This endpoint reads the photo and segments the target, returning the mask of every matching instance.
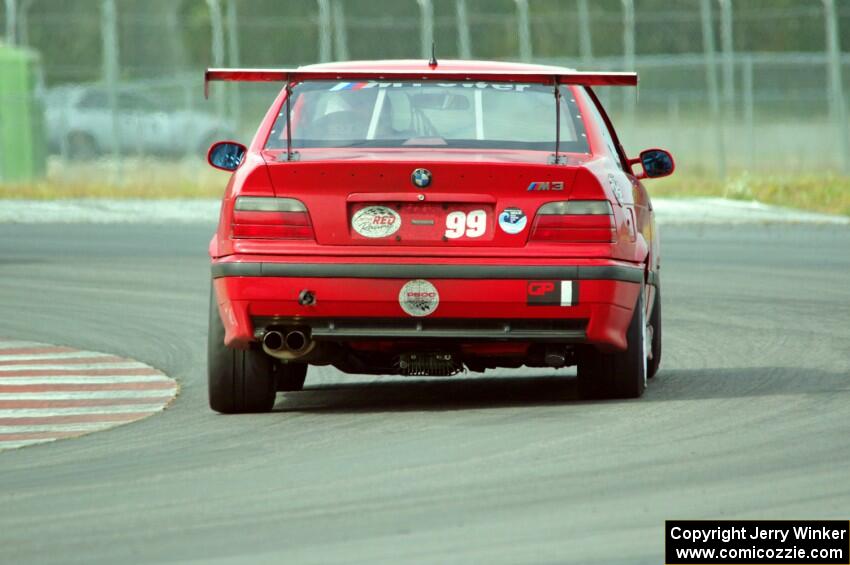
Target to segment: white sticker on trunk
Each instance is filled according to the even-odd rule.
[[[368,206],[356,212],[353,216],[351,221],[353,230],[360,235],[367,238],[382,238],[390,236],[396,233],[401,228],[401,218],[399,214],[390,208],[383,206]]]
[[[498,219],[499,226],[505,233],[514,235],[522,232],[525,228],[528,222],[526,215],[520,208],[507,208],[500,213]]]
[[[439,304],[439,295],[435,286],[428,281],[419,279],[408,282],[404,284],[399,293],[399,303],[403,310],[409,315],[415,317],[421,317],[428,316],[436,310]]]

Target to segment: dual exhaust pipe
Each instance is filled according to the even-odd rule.
[[[263,335],[262,342],[263,350],[268,354],[279,359],[290,360],[298,359],[307,355],[315,348],[316,343],[303,331],[295,329],[283,332],[275,330],[268,331]]]

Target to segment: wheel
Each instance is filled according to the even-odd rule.
[[[651,348],[651,357],[647,362],[647,377],[651,379],[655,377],[660,365],[662,352],[662,331],[661,308],[661,299],[660,284],[656,288],[654,304],[649,319],[649,325],[652,329]]]
[[[213,290],[211,288],[208,340],[208,383],[209,405],[215,411],[228,414],[266,412],[271,411],[274,405],[276,393],[276,385],[274,375],[274,360],[257,347],[246,350],[229,348],[224,345],[224,328],[220,318]]]
[[[644,288],[642,284],[637,301],[626,335],[628,345],[626,351],[609,354],[600,353],[594,350],[586,351],[580,356],[578,364],[578,378],[581,395],[586,398],[600,399],[605,398],[636,398],[642,395],[646,386],[647,365],[646,336],[646,319],[644,307]]]
[[[87,161],[94,160],[98,155],[98,149],[97,144],[93,137],[85,133],[79,132],[72,132],[67,139],[67,144],[68,156],[81,161]]]
[[[306,363],[280,363],[277,365],[276,380],[276,390],[282,392],[302,391],[306,377],[308,366]]]

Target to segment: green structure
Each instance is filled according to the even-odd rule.
[[[36,52],[0,44],[0,182],[23,182],[44,176],[46,162],[46,145],[43,107],[37,96],[40,60]]]

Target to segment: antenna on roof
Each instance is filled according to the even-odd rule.
[[[432,42],[431,57],[429,61],[428,62],[429,67],[432,69],[436,68],[438,66],[438,62],[436,58],[435,49],[435,43],[433,40]]]

